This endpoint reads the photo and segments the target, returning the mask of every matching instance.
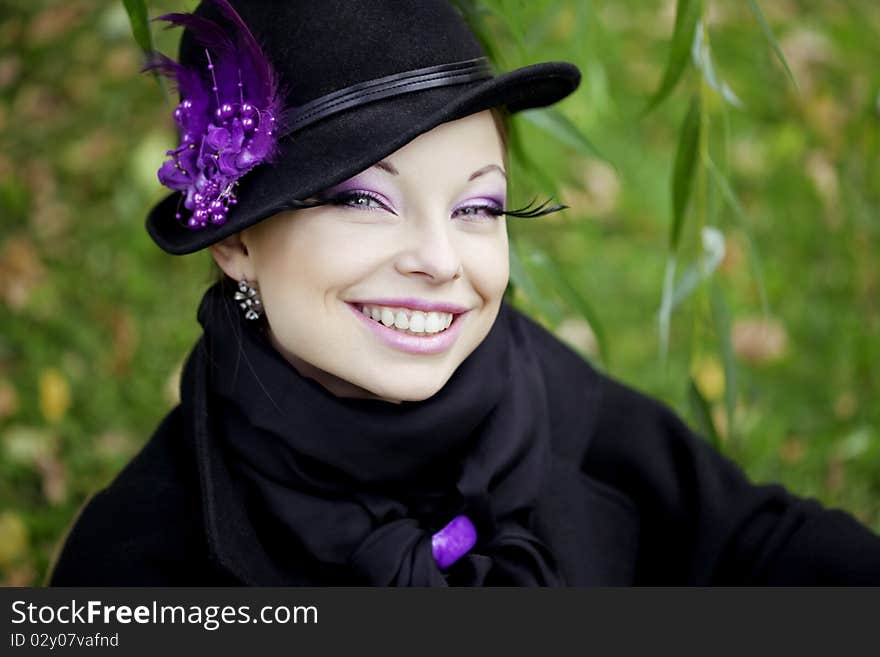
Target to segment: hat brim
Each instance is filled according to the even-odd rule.
[[[304,200],[325,189],[352,177],[393,153],[420,135],[443,123],[498,106],[506,106],[511,113],[551,105],[570,95],[579,86],[581,75],[577,66],[567,62],[544,62],[523,67],[486,80],[448,87],[427,89],[381,100],[333,115],[281,140],[279,155],[273,163],[258,166],[242,178],[237,193],[238,203],[229,210],[226,223],[195,230],[188,229],[174,216],[183,202],[180,191],[170,194],[152,208],[146,219],[147,231],[157,245],[169,254],[182,255],[198,251],[277,213],[291,208],[291,199]]]

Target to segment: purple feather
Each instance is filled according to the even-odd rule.
[[[164,21],[168,23],[164,29],[170,29],[176,27],[182,27],[188,29],[200,44],[207,48],[214,49],[222,49],[230,44],[229,36],[221,26],[209,19],[189,13],[170,13],[155,17],[152,21]]]
[[[260,46],[250,30],[235,11],[225,0],[215,3],[220,12],[231,22],[236,26],[239,38],[237,45],[247,54],[244,58],[245,65],[248,69],[246,75],[259,91],[257,92],[271,98],[277,91],[277,79],[271,66],[262,53]]]
[[[143,70],[153,70],[175,82],[182,100],[173,113],[181,138],[179,146],[166,154],[172,158],[164,163],[158,172],[160,183],[184,194],[183,206],[192,213],[186,220],[187,228],[200,229],[211,223],[217,225],[224,223],[231,205],[236,203],[235,192],[239,179],[257,165],[271,161],[276,155],[280,119],[284,114],[278,78],[252,33],[227,0],[206,0],[220,12],[222,23],[188,13],[166,14],[155,19],[169,22],[168,27],[185,27],[205,50],[204,70],[185,66],[159,53],[152,54]],[[179,211],[176,218],[183,220]]]

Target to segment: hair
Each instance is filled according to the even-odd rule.
[[[509,136],[509,123],[510,113],[505,106],[491,108],[491,114],[496,126],[502,145],[505,171],[509,171]]]

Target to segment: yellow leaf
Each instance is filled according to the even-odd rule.
[[[0,437],[0,446],[2,446],[2,456],[10,463],[34,466],[40,460],[53,453],[57,439],[51,430],[45,428],[21,425],[10,425]]]
[[[793,465],[802,461],[806,455],[807,451],[807,446],[804,440],[800,437],[796,435],[790,435],[779,445],[778,452],[781,459],[787,464]]]
[[[788,334],[781,322],[777,320],[757,317],[737,319],[732,326],[731,340],[735,354],[744,361],[755,364],[759,364],[776,362],[784,357],[787,350]]]
[[[37,573],[32,563],[27,561],[10,568],[6,571],[5,578],[0,586],[11,587],[16,587],[37,586]]]
[[[95,454],[104,460],[111,461],[130,458],[136,450],[137,444],[134,438],[129,434],[121,431],[113,430],[109,430],[104,432],[95,440],[94,447]]]
[[[712,356],[705,356],[696,361],[693,367],[692,372],[695,381],[702,395],[709,401],[716,401],[720,399],[724,393],[724,373],[722,365],[716,357]]]
[[[23,236],[16,236],[8,238],[3,244],[0,253],[0,280],[4,281],[0,292],[0,298],[14,311],[22,310],[30,297],[31,291],[45,276],[46,270],[40,259],[38,252],[30,240]]]
[[[598,345],[596,337],[590,326],[586,321],[579,317],[570,316],[564,319],[555,330],[556,336],[580,352],[595,356],[598,352]]]
[[[27,528],[20,516],[12,511],[5,511],[0,514],[0,566],[7,567],[22,557],[27,553],[29,541]]]
[[[68,488],[67,483],[68,478],[65,465],[57,458],[51,454],[46,457],[39,460],[37,464],[43,479],[42,484],[43,493],[48,502],[53,505],[57,505],[62,503],[66,500]]]
[[[19,405],[19,400],[17,392],[12,383],[6,379],[0,379],[0,420],[12,416],[18,411]]]
[[[167,402],[173,406],[178,404],[180,401],[180,384],[181,380],[183,363],[181,361],[174,369],[167,379],[163,389],[164,397]]]
[[[42,371],[39,378],[39,393],[40,407],[44,417],[49,423],[54,424],[60,421],[65,415],[70,406],[71,400],[70,389],[66,379],[59,371],[53,368],[47,368]]]
[[[858,409],[858,400],[856,396],[852,391],[847,390],[840,393],[834,402],[833,408],[835,416],[842,420],[847,420],[853,417]],[[0,411],[0,416],[2,416],[2,411]]]
[[[720,404],[714,404],[711,409],[712,420],[721,441],[723,442],[727,440],[729,432],[729,425],[727,411],[724,405]]]

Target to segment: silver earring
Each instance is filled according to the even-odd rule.
[[[260,296],[258,290],[248,284],[247,280],[243,278],[238,283],[238,291],[235,292],[234,299],[239,302],[240,307],[244,311],[246,320],[257,320],[263,313],[263,308]]]

